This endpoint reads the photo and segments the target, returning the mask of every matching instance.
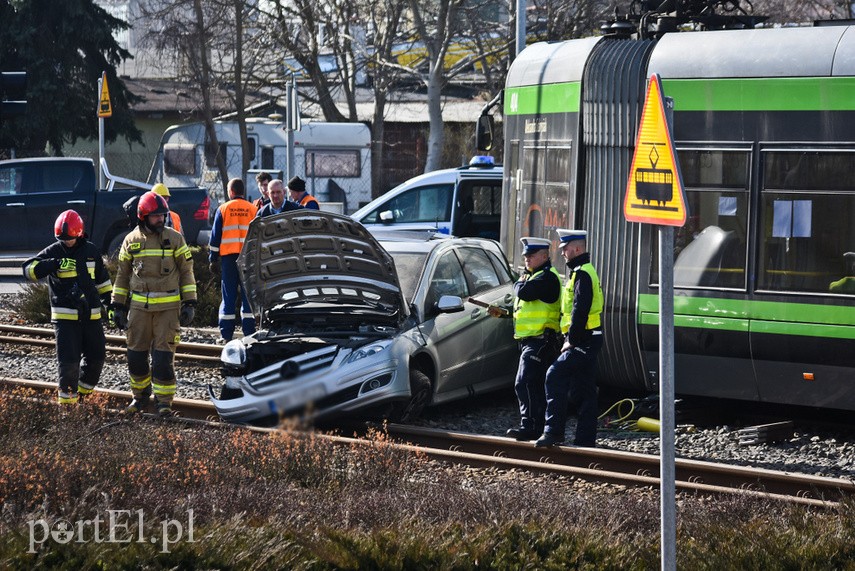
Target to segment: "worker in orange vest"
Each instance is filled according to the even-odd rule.
[[[227,191],[230,200],[219,207],[215,215],[209,246],[209,260],[212,273],[221,276],[222,301],[219,308],[218,323],[222,339],[227,342],[232,339],[236,324],[235,310],[238,291],[240,291],[242,307],[241,312],[241,328],[245,336],[254,333],[256,324],[246,296],[240,284],[237,266],[237,259],[247,234],[248,226],[257,213],[257,207],[245,199],[245,185],[242,179],[234,178],[229,181]]]
[[[179,215],[175,211],[170,210],[165,217],[166,221],[164,226],[172,228],[183,235],[181,220]],[[157,183],[152,187],[152,191],[164,198],[164,201],[168,203],[171,195],[169,189],[162,183]]]
[[[295,176],[288,181],[288,188],[291,200],[303,207],[309,209],[319,210],[319,204],[316,198],[309,194],[306,190],[306,184],[304,180],[297,176]]]

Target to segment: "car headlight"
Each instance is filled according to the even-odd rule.
[[[221,352],[221,360],[224,364],[239,367],[244,365],[246,361],[246,352],[245,347],[241,340],[231,340],[223,348]]]
[[[377,342],[366,345],[357,349],[346,358],[345,363],[352,363],[364,358],[377,354],[389,347],[390,341],[385,341],[383,342]]]

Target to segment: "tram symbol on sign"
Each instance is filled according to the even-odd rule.
[[[666,114],[659,75],[653,74],[648,83],[648,92],[644,104],[624,199],[624,216],[627,221],[661,225],[682,226],[687,218],[687,208],[678,159]]]
[[[673,171],[669,169],[656,169],[659,158],[659,154],[656,149],[657,145],[665,146],[665,143],[643,143],[652,147],[648,157],[652,168],[638,168],[635,172],[636,196],[644,204],[649,204],[654,201],[661,206],[672,201],[674,178]]]

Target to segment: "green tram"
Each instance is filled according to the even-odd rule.
[[[655,226],[625,222],[622,206],[649,74],[659,73],[665,95],[674,100],[673,133],[690,213],[686,225],[675,230],[675,386],[678,394],[855,410],[855,26],[670,33],[655,41],[600,37],[528,46],[509,69],[504,96],[505,157],[501,241],[511,261],[520,261],[519,237],[530,235],[557,240],[556,227],[583,228],[589,230],[589,248],[602,280],[606,302],[604,350],[600,362],[599,383],[625,389],[658,390],[658,232]],[[649,199],[661,200],[661,191],[651,186]],[[655,184],[658,179],[647,173],[645,180]],[[556,252],[555,267],[565,267]]]

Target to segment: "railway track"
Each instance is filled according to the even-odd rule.
[[[393,424],[384,427],[392,441],[391,445],[403,451],[421,454],[434,460],[470,466],[569,476],[588,481],[605,482],[628,486],[659,487],[659,456],[596,448],[557,447],[549,449],[535,448],[532,443],[515,441],[507,438],[453,432]],[[676,463],[676,488],[682,492],[708,495],[740,494],[797,503],[813,507],[836,508],[843,499],[855,496],[855,482],[845,480],[677,458]],[[206,401],[176,398],[173,406],[179,416],[176,421],[223,427],[212,404]],[[373,441],[362,437],[373,426],[361,424],[351,427],[354,437],[318,434],[311,436],[347,446],[373,445]],[[0,388],[26,387],[53,397],[55,384],[18,379],[0,378]],[[132,397],[129,392],[98,389],[106,398],[108,407],[119,409]],[[276,432],[278,428],[238,427],[260,433]]]
[[[0,324],[0,343],[24,344],[51,347],[55,346],[54,333],[52,329],[40,327],[31,327]],[[176,352],[176,358],[199,361],[219,363],[222,346],[211,344],[181,342]],[[126,352],[126,337],[119,335],[108,335],[106,337],[106,348],[108,352],[121,353]]]

